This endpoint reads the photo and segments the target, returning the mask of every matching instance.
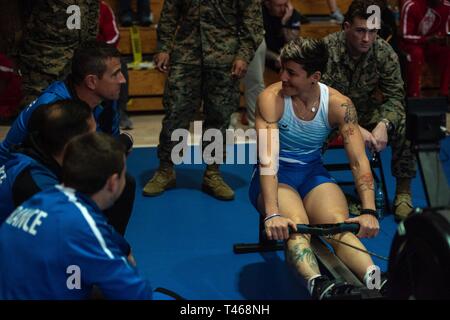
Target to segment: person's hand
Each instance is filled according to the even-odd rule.
[[[160,72],[167,73],[169,68],[170,56],[168,53],[164,52],[160,52],[154,56],[154,60],[156,67]]]
[[[232,77],[235,78],[240,79],[244,77],[247,71],[247,64],[244,60],[238,59],[237,59],[233,62],[232,71]]]
[[[385,149],[387,145],[388,141],[388,134],[386,126],[383,122],[379,122],[376,127],[372,130],[372,135],[376,141],[375,148],[376,151],[379,152]]]
[[[289,0],[286,5],[286,10],[284,15],[281,20],[282,25],[286,25],[289,20],[292,16],[294,8],[291,2]]]
[[[285,240],[289,238],[289,226],[296,231],[297,229],[296,225],[291,219],[280,216],[269,219],[265,223],[265,229],[268,240]]]
[[[372,238],[377,236],[380,228],[378,220],[372,215],[368,214],[363,214],[363,215],[345,220],[346,223],[359,223],[360,227],[357,237],[362,238]]]
[[[364,128],[360,126],[359,127],[361,133],[366,147],[371,150],[375,150],[377,143],[376,139],[374,138],[373,134]]]

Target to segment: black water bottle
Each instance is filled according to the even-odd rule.
[[[376,182],[375,195],[375,199],[376,211],[378,219],[381,220],[384,216],[384,195],[382,186],[381,182],[377,183]]]

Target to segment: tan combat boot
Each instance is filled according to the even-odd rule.
[[[162,194],[166,190],[176,187],[176,174],[172,164],[161,162],[160,166],[146,185],[143,189],[143,196],[156,196]]]
[[[234,200],[234,192],[226,183],[223,179],[219,171],[219,166],[215,164],[213,165],[208,165],[203,178],[202,189],[203,191],[220,200]]]
[[[394,215],[395,219],[397,222],[405,220],[411,213],[413,210],[412,200],[411,195],[410,193],[399,193],[395,195],[394,204]]]

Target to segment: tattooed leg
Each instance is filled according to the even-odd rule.
[[[310,236],[306,235],[301,235],[299,234],[287,241],[286,258],[289,264],[293,266],[296,270],[298,274],[306,280],[310,278],[315,275],[320,274],[320,272],[316,258],[310,246]]]

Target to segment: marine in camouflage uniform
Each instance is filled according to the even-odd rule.
[[[172,149],[178,142],[171,141],[172,132],[178,128],[188,129],[197,109],[203,101],[204,118],[203,131],[210,128],[219,129],[225,138],[225,131],[229,125],[231,115],[239,106],[239,79],[231,74],[232,67],[235,61],[242,60],[248,65],[263,38],[263,28],[260,0],[165,0],[158,27],[158,52],[170,54],[170,70],[166,81],[163,102],[165,113],[158,149],[158,157],[163,168],[172,167],[171,154]],[[165,179],[161,184],[156,182],[158,174],[144,187],[144,195],[156,195],[164,191],[168,185],[175,186],[175,175],[170,171],[170,184]],[[224,187],[220,195],[215,192],[208,192],[223,200],[231,200],[234,196],[232,190]]]
[[[389,44],[378,36],[370,50],[356,61],[349,56],[346,46],[345,32],[341,31],[330,35],[325,38],[330,54],[326,73],[322,77],[322,81],[350,98],[357,109],[359,125],[370,131],[382,120],[387,119],[394,127],[388,132],[389,142],[393,150],[391,167],[393,175],[397,178],[397,194],[399,194],[398,183],[401,179],[409,180],[415,176],[416,170],[415,157],[411,150],[411,145],[405,136],[404,84],[402,79],[398,57]]]
[[[32,7],[29,19],[24,29],[22,42],[19,55],[19,65],[23,79],[23,90],[25,98],[22,104],[27,105],[37,97],[50,83],[65,78],[70,72],[70,63],[75,49],[84,41],[96,39],[98,28],[99,0],[38,0],[31,3]],[[78,5],[80,9],[80,29],[67,29],[67,21],[72,14],[68,14],[66,9],[72,5]]]

